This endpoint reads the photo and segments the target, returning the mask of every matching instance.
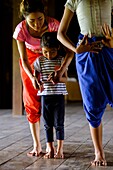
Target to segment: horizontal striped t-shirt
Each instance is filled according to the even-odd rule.
[[[46,57],[42,56],[38,58],[37,58],[35,62],[34,63],[34,69],[38,71],[40,74],[40,82],[41,80],[44,84],[43,85],[44,90],[41,92],[39,91],[37,95],[50,95],[61,94],[66,95],[68,94],[66,88],[66,84],[64,83],[60,83],[52,84],[52,82],[48,81],[47,80],[49,75],[61,66],[61,65],[63,58],[62,56],[58,56],[51,60],[48,60]]]

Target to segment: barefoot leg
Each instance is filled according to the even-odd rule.
[[[33,140],[33,150],[26,155],[31,156],[39,156],[42,151],[40,140],[40,121],[39,121],[35,123],[31,123],[29,122],[31,132]]]
[[[46,153],[50,152],[49,151],[49,147],[47,142],[46,147]],[[54,146],[54,142],[52,142],[52,145],[54,149],[54,153],[56,153],[56,148]]]
[[[90,130],[93,143],[95,151],[95,157],[94,161],[91,162],[92,165],[99,166],[103,166],[107,165],[105,158],[105,157],[102,144],[102,123],[98,126],[100,127],[94,128],[90,125]]]
[[[48,159],[53,158],[54,158],[54,148],[53,144],[55,143],[52,142],[47,142],[47,152],[44,156],[44,158]]]
[[[54,158],[59,159],[63,158],[61,159],[63,159],[64,157],[63,150],[63,146],[64,140],[57,140],[57,151],[54,157]]]

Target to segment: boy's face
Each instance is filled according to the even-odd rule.
[[[45,57],[49,60],[50,60],[56,57],[58,53],[58,49],[56,48],[54,48],[42,47],[42,52],[44,57]]]

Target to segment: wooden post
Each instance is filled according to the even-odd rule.
[[[13,38],[13,58],[12,62],[14,63],[12,63],[13,69],[13,91],[12,89],[13,94],[11,95],[13,95],[12,108],[12,114],[15,115],[22,115],[23,113],[22,95],[22,84],[20,75],[19,62],[19,55],[16,42]],[[19,4],[18,3],[20,2],[13,0],[13,33],[16,26],[19,22],[18,12],[17,9]]]

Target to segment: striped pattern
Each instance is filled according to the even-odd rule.
[[[47,81],[47,79],[50,73],[51,73],[60,67],[61,63],[63,58],[60,56],[57,57],[51,60],[49,60],[46,58],[42,56],[38,58],[37,59],[35,63],[34,62],[34,67],[39,73],[40,71],[40,79],[43,83],[44,81],[44,90],[41,92],[39,91],[38,95],[46,95],[61,94],[66,95],[67,93],[66,87],[65,83],[58,83],[54,85],[50,82]]]

